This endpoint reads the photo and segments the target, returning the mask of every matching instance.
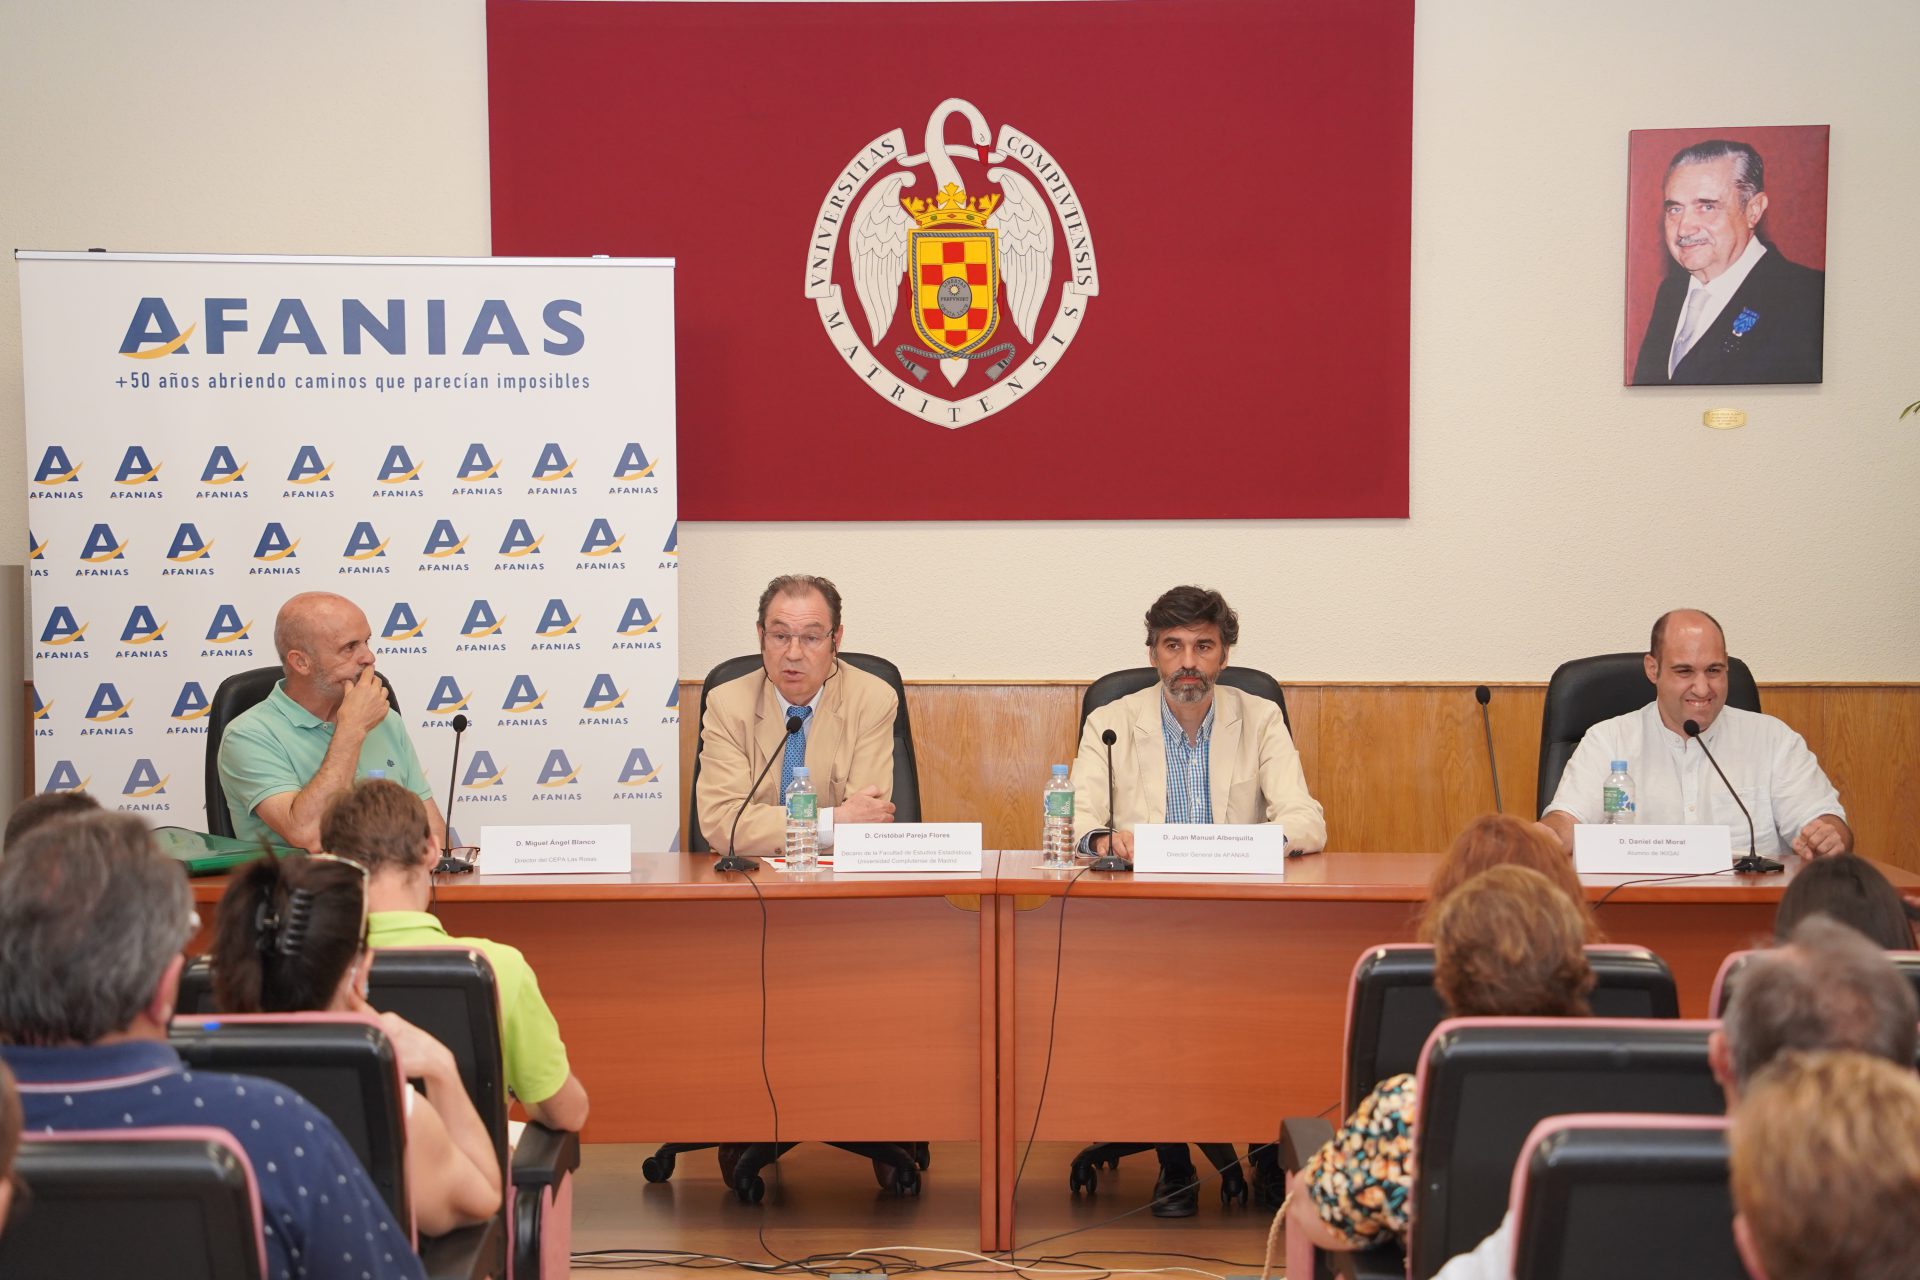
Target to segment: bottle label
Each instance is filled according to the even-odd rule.
[[[1050,791],[1045,794],[1045,815],[1049,818],[1062,818],[1071,819],[1074,815],[1074,803],[1075,793],[1070,790]]]
[[[817,793],[796,793],[786,798],[787,817],[789,821],[817,821]]]
[[[1615,785],[1609,785],[1603,788],[1603,810],[1608,813],[1634,812],[1634,805],[1626,789]]]

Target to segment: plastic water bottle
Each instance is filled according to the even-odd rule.
[[[788,870],[810,870],[818,867],[818,820],[817,797],[807,766],[798,766],[785,793],[786,822],[785,837],[785,865]]]
[[[1627,770],[1627,761],[1614,759],[1603,789],[1603,824],[1633,824],[1636,820],[1637,807],[1635,797],[1636,788]]]
[[[1070,782],[1068,765],[1056,764],[1051,767],[1051,772],[1043,793],[1043,810],[1042,867],[1072,867],[1075,844],[1074,821],[1074,791]]]

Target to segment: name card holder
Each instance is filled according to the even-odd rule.
[[[835,823],[832,869],[836,874],[886,872],[978,872],[983,868],[982,824],[975,823]]]
[[[1134,869],[1136,874],[1208,874],[1283,875],[1286,869],[1286,839],[1280,824],[1142,824],[1134,827]]]
[[[482,826],[480,867],[485,875],[542,874],[629,874],[632,868],[631,827],[625,824],[612,825],[518,826]]]
[[[1732,869],[1730,829],[1720,825],[1576,824],[1574,831],[1574,862],[1577,873],[1600,875],[1662,875],[1709,874]]]

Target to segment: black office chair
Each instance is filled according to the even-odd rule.
[[[1517,1280],[1616,1280],[1624,1276],[1685,1276],[1693,1280],[1743,1280],[1747,1275],[1734,1244],[1725,1119],[1687,1116],[1577,1115],[1545,1119],[1532,1131],[1514,1173],[1513,1277]]]
[[[1154,667],[1138,667],[1111,672],[1094,680],[1083,693],[1079,726],[1083,734],[1088,715],[1102,706],[1155,685],[1161,677]],[[1124,1156],[1155,1150],[1162,1144],[1109,1142],[1090,1145],[1077,1154],[1070,1165],[1069,1188],[1075,1194],[1097,1190],[1099,1165],[1115,1170]],[[1256,1205],[1276,1208],[1284,1197],[1283,1177],[1274,1143],[1249,1143],[1248,1159],[1254,1174],[1252,1189]],[[1223,1204],[1248,1201],[1249,1185],[1233,1145],[1222,1143],[1195,1144],[1220,1176],[1219,1190]],[[1216,683],[1276,703],[1290,731],[1282,687],[1270,674],[1254,668],[1227,666],[1217,674]]]
[[[1762,952],[1751,950],[1743,950],[1729,953],[1717,973],[1710,993],[1709,1017],[1723,1018],[1740,975],[1751,960]],[[1887,958],[1915,989],[1916,996],[1920,998],[1920,951],[1886,951]]]
[[[372,1020],[354,1015],[305,1013],[261,1015],[216,1015],[204,1021],[180,1016],[169,1028],[169,1042],[188,1066],[271,1079],[297,1092],[330,1119],[369,1176],[397,1221],[411,1229],[412,1218],[405,1173],[405,1087],[391,1042]],[[432,1237],[416,1237],[426,1274],[434,1280],[475,1280],[506,1275],[506,1229],[504,1215],[496,1214],[484,1223]]]
[[[1643,653],[1617,653],[1570,660],[1557,668],[1550,679],[1544,702],[1537,784],[1536,815],[1543,815],[1550,804],[1569,759],[1589,728],[1604,720],[1638,710],[1654,699],[1656,687],[1646,679]],[[1750,670],[1741,659],[1729,658],[1727,705],[1756,713],[1761,710],[1758,690]]]
[[[260,1204],[252,1166],[233,1136],[219,1129],[173,1127],[82,1136],[30,1135],[20,1145],[15,1172],[25,1186],[0,1237],[0,1275],[26,1277],[142,1276],[148,1280],[262,1280],[266,1269]]]
[[[909,712],[902,677],[896,665],[882,657],[865,653],[841,652],[840,660],[885,681],[898,697],[898,712],[894,724],[892,801],[895,805],[895,822],[920,822],[921,814],[917,767],[912,740]],[[702,684],[696,724],[703,723],[709,692],[718,686],[762,670],[762,657],[756,653],[728,659],[713,667]],[[697,787],[700,771],[700,747],[698,739],[692,769],[688,819],[686,848],[693,853],[715,852],[698,822]]]
[[[217,688],[209,705],[207,739],[204,758],[204,789],[208,832],[232,838],[235,834],[227,800],[219,777],[218,754],[225,730],[235,718],[267,698],[283,675],[282,666],[272,665],[248,669],[226,677]],[[399,705],[394,690],[384,673],[376,671],[387,691],[389,705],[398,713]]]
[[[664,1182],[672,1176],[678,1154],[718,1147],[718,1164],[725,1184],[744,1202],[755,1203],[764,1197],[764,1183],[759,1171],[797,1144],[783,1142],[776,1150],[772,1144],[667,1143],[642,1162],[643,1176],[650,1182]],[[917,769],[903,679],[896,665],[877,655],[842,651],[838,659],[887,682],[899,701],[893,736],[894,777],[892,795],[895,822],[920,822],[921,814]],[[879,1186],[900,1195],[918,1195],[920,1184],[918,1173],[930,1166],[929,1144],[914,1143],[831,1143],[827,1144],[871,1159]],[[722,661],[709,672],[702,685],[697,713],[702,723],[711,689],[762,670],[761,655],[749,654]],[[691,775],[686,849],[694,853],[715,852],[699,823],[697,790],[700,771],[700,748],[697,744]]]

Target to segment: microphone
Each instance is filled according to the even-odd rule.
[[[1109,799],[1109,849],[1107,853],[1098,857],[1091,865],[1090,870],[1131,872],[1134,868],[1131,860],[1118,854],[1114,848],[1115,836],[1117,832],[1115,825],[1115,782],[1112,760],[1113,747],[1117,740],[1116,732],[1109,728],[1102,732],[1101,739],[1106,751]]]
[[[1733,863],[1732,871],[1741,874],[1764,874],[1782,871],[1784,867],[1780,862],[1757,855],[1755,830],[1751,814],[1705,744],[1700,726],[1697,721],[1689,719],[1683,723],[1684,732],[1698,744],[1748,821],[1750,838],[1748,854]]]
[[[475,864],[467,859],[456,857],[452,852],[453,831],[451,816],[457,786],[459,755],[461,739],[470,722],[465,713],[456,713],[449,722],[454,732],[453,763],[450,773],[449,790],[444,812],[445,826],[445,845],[440,859],[434,869],[435,874],[463,874],[475,871]]]
[[[750,788],[737,811],[730,831],[726,853],[717,860],[714,869],[719,872],[737,871],[749,873],[758,869],[761,865],[757,859],[734,852],[734,844],[739,824],[746,808],[776,761],[783,757],[786,741],[799,732],[803,722],[798,715],[789,715],[786,721],[784,735]]]
[[[1483,684],[1475,688],[1475,697],[1482,711],[1484,731],[1495,803],[1495,813],[1504,811],[1491,730],[1489,705],[1491,696],[1490,688]]]

